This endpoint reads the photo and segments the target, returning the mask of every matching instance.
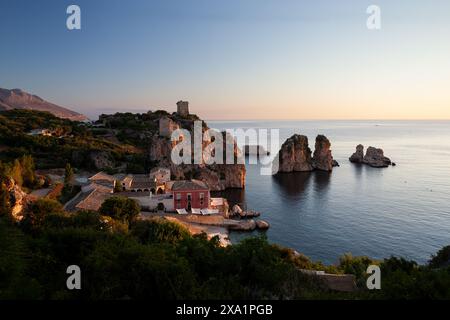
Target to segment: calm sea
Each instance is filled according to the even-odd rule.
[[[331,140],[333,156],[341,164],[330,173],[319,172],[283,174],[278,177],[260,175],[259,165],[247,165],[247,182],[245,191],[233,190],[226,193],[234,203],[242,203],[250,209],[260,211],[263,218],[272,225],[267,234],[269,241],[292,248],[312,258],[327,263],[335,263],[342,254],[350,252],[354,255],[365,255],[380,259],[393,255],[405,257],[424,264],[438,249],[450,244],[450,121],[242,121],[228,122],[208,121],[210,127],[220,129],[243,128],[276,128],[280,130],[280,144],[294,133],[307,135],[313,151],[316,134],[324,134]],[[396,162],[397,166],[383,169],[378,169],[352,164],[348,160],[358,143],[383,148],[386,155]],[[246,237],[249,233],[233,233],[230,239],[234,242]]]

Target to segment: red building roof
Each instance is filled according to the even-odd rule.
[[[178,191],[197,190],[204,190],[209,191],[209,189],[207,185],[203,181],[192,179],[194,180],[189,180],[175,181],[172,186],[171,190],[174,191]]]

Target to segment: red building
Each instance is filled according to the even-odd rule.
[[[196,209],[205,209],[209,207],[210,197],[210,192],[208,186],[204,182],[197,180],[192,180],[188,181],[187,180],[183,181],[175,181],[172,186],[171,189],[173,193],[174,205],[174,209],[185,209],[189,211],[193,208]]]

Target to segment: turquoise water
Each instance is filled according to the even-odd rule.
[[[236,128],[280,128],[280,144],[295,132],[309,136],[310,148],[314,150],[314,139],[317,134],[324,134],[331,140],[333,156],[341,165],[330,174],[322,172],[282,174],[278,177],[260,175],[259,165],[247,165],[247,182],[245,191],[232,190],[226,193],[233,202],[244,203],[247,207],[262,212],[262,218],[270,223],[271,227],[267,234],[269,240],[297,250],[316,260],[320,260],[326,263],[335,263],[342,254],[350,252],[354,255],[367,255],[374,258],[384,258],[393,255],[402,256],[424,264],[439,248],[450,244],[450,121],[251,121],[225,122],[209,121],[208,126],[219,129]],[[359,143],[383,148],[386,155],[396,162],[397,166],[381,169],[352,164],[347,160]],[[235,242],[249,234],[233,233],[230,238]]]

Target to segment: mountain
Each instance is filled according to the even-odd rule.
[[[39,97],[35,95],[30,94],[20,89],[13,89],[11,90],[0,88],[0,111],[4,110],[19,109],[27,109],[32,110],[45,111],[49,112],[58,117],[63,118],[69,119],[75,121],[82,121],[87,120],[87,117],[83,115],[63,107],[54,104],[46,101]]]

